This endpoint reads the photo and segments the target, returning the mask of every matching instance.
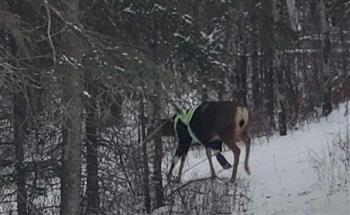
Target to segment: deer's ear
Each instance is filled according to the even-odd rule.
[[[161,136],[174,136],[175,134],[175,132],[173,126],[173,120],[171,119],[162,119],[161,122],[162,126],[163,125],[161,129]]]

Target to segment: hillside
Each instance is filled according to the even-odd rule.
[[[327,118],[323,118],[318,122],[314,122],[303,127],[299,130],[292,132],[288,135],[283,137],[275,136],[268,139],[262,138],[253,140],[253,146],[250,160],[252,175],[248,176],[244,171],[242,166],[244,155],[244,151],[242,148],[241,161],[238,172],[238,183],[249,184],[248,190],[246,194],[250,200],[247,207],[247,214],[350,214],[350,207],[349,186],[346,186],[346,177],[350,175],[345,169],[344,163],[339,161],[343,157],[344,152],[336,147],[335,141],[341,137],[345,137],[350,123],[348,115],[344,117],[345,105],[341,105],[339,109],[331,113]],[[209,176],[209,170],[208,163],[204,161],[205,157],[204,153],[196,150],[190,153],[186,162],[184,170],[183,183],[189,180],[204,178]],[[214,160],[219,177],[225,181],[230,177],[231,169],[222,171],[215,159]],[[232,153],[227,150],[224,154],[228,160],[232,161]]]

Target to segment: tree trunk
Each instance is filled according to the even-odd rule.
[[[293,30],[293,31],[297,32],[298,30],[298,14],[296,8],[296,4],[295,0],[286,0],[287,9],[288,11],[289,21],[290,25]]]
[[[153,161],[154,174],[153,177],[153,183],[155,194],[155,208],[158,208],[164,205],[163,185],[162,180],[162,175],[161,166],[163,149],[161,139],[161,135],[159,131],[154,138],[154,151],[155,153]],[[161,84],[159,80],[155,80],[154,85],[153,93],[151,96],[152,113],[153,121],[153,126],[152,130],[156,129],[160,124],[161,114],[161,103],[160,94]],[[152,60],[160,65],[162,63],[161,59],[159,43],[154,42],[150,44],[152,48]],[[155,42],[160,40],[159,20],[153,19],[153,27],[152,38]]]
[[[163,150],[161,138],[159,131],[155,136],[154,140],[154,144],[155,154],[153,162],[154,170],[154,176],[153,183],[155,191],[155,208],[158,208],[164,205],[163,185],[162,180],[162,175],[161,166]],[[153,114],[154,124],[153,122],[154,128],[152,129],[157,129],[157,128],[160,124],[160,120],[161,116],[160,112],[161,108],[159,96],[156,95],[160,94],[157,92],[160,87],[158,88],[156,87],[155,91],[155,95],[152,100],[152,104]],[[160,86],[159,81],[158,83],[157,81],[156,86]]]
[[[267,113],[269,114],[271,127],[275,128],[274,115],[274,105],[275,101],[274,94],[274,72],[273,67],[274,47],[274,43],[273,39],[274,37],[273,32],[273,27],[272,23],[274,22],[273,15],[272,11],[273,11],[273,0],[267,0],[262,2],[262,18],[261,33],[262,37],[261,41],[262,51],[262,70],[265,77],[265,88],[264,92],[265,92],[266,103]]]
[[[27,104],[24,95],[23,89],[22,89],[15,92],[14,99],[14,133],[15,151],[16,165],[15,163],[16,174],[17,196],[17,207],[18,215],[24,215],[28,214],[27,196],[26,181],[26,174],[24,166],[24,152],[25,138],[26,122],[26,118]],[[24,86],[20,87],[21,88]]]
[[[86,190],[87,200],[86,214],[88,215],[99,214],[99,197],[98,174],[98,142],[97,138],[98,134],[97,113],[97,90],[95,85],[88,80],[87,80],[87,90],[90,96],[87,100],[86,107],[86,137],[87,167],[86,165],[87,171],[87,186]],[[88,79],[93,75],[88,73],[87,73]]]
[[[25,84],[27,81],[26,75],[27,71],[23,69],[11,71],[11,74],[19,74],[6,76],[6,67],[1,66],[1,72],[5,71],[1,76],[0,84],[2,84],[3,78],[7,76],[13,83],[13,119],[13,138],[15,149],[15,174],[14,172],[16,187],[16,192],[17,214],[20,215],[25,215],[29,214],[28,201],[28,195],[26,185],[25,151],[26,138],[28,109],[29,109],[28,98],[26,98]],[[18,15],[11,12],[7,11],[9,6],[7,2],[0,2],[0,20],[2,26],[0,30],[1,44],[1,64],[4,63],[11,65],[12,60],[7,61],[8,59],[12,59],[12,55],[17,63],[22,58],[30,59],[28,48],[25,43],[24,36],[21,31],[12,31],[11,26],[7,28],[7,24],[12,19],[16,20]],[[0,98],[2,101],[2,96],[0,91]]]
[[[240,101],[243,105],[247,105],[247,58],[246,53],[244,48],[242,55],[240,56],[239,57],[239,77],[240,82],[239,84],[240,88],[239,89],[239,95]]]
[[[324,92],[323,95],[323,99],[322,112],[324,116],[327,116],[332,110],[332,101],[331,82],[331,77],[330,79],[331,74],[329,62],[329,58],[331,53],[331,45],[329,31],[329,27],[326,15],[326,10],[324,0],[319,0],[320,8],[319,6],[320,12],[320,16],[321,44],[322,52],[321,50],[322,56],[321,60],[322,74],[323,88]]]
[[[82,92],[81,85],[81,71],[70,68],[66,68],[61,70],[64,79],[63,88],[63,102],[65,111],[63,126],[63,142],[64,146],[63,150],[62,163],[63,168],[61,186],[61,215],[80,214],[80,197],[81,189],[80,185],[81,179],[81,162],[82,128],[82,122],[81,113],[82,105],[81,96]]]
[[[61,75],[63,92],[63,96],[62,100],[64,113],[63,128],[63,147],[62,166],[63,168],[61,182],[61,206],[60,215],[76,215],[80,214],[81,190],[81,158],[82,136],[82,109],[83,105],[81,96],[83,95],[82,86],[82,69],[77,65],[71,65],[75,62],[64,62],[63,65],[59,65],[59,74]],[[78,63],[82,63],[82,58],[87,51],[86,41],[81,37],[75,27],[68,27],[63,36],[63,40],[64,42],[62,48],[65,55],[69,58],[74,58]],[[76,26],[80,26],[78,21],[79,7],[79,0],[64,1],[66,7],[63,10],[64,18],[68,21],[75,24]]]
[[[140,104],[140,111],[141,131],[142,150],[143,158],[143,175],[144,179],[143,182],[144,202],[145,209],[148,214],[150,214],[151,210],[151,199],[150,195],[149,178],[149,172],[148,157],[147,146],[147,142],[144,141],[146,137],[146,130],[145,113],[143,99],[141,99]]]
[[[287,125],[286,121],[287,123],[286,109],[284,104],[281,100],[280,103],[280,109],[278,121],[279,131],[280,136],[284,136],[287,135]]]
[[[252,84],[252,91],[253,109],[255,110],[261,107],[262,102],[261,99],[261,94],[260,90],[261,88],[261,84],[259,76],[258,60],[257,47],[256,41],[253,41],[253,47],[252,60],[252,78],[251,76]]]
[[[249,7],[249,22],[251,26],[252,30],[250,33],[251,49],[251,64],[252,70],[251,74],[252,88],[252,100],[253,110],[255,110],[262,106],[261,89],[261,85],[259,69],[258,64],[259,66],[258,45],[258,37],[256,36],[258,31],[258,19],[257,15],[256,6],[254,2],[250,2]]]
[[[284,72],[280,66],[276,67],[276,68],[278,84],[278,101],[279,105],[278,122],[278,127],[280,135],[281,136],[287,135],[287,121],[286,104],[285,86],[284,82],[285,82]]]
[[[284,136],[287,135],[287,120],[286,105],[285,84],[285,75],[284,71],[285,71],[282,67],[281,58],[281,54],[279,50],[275,48],[274,48],[272,52],[273,52],[273,71],[277,78],[277,99],[279,112],[278,115],[278,127],[280,135],[280,136]],[[278,7],[279,2],[276,0],[272,0],[273,15],[273,19],[274,23],[278,23],[281,18],[280,16],[281,12],[279,8]],[[293,5],[292,6],[290,5],[291,8],[295,10],[289,12],[293,14],[296,13],[295,8],[295,1],[293,4],[293,0],[289,3]],[[273,35],[275,39],[276,37],[277,39],[277,35]],[[297,23],[293,23],[293,27]]]

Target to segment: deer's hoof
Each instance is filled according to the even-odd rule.
[[[251,175],[251,172],[249,167],[247,166],[245,166],[245,170],[248,175]]]

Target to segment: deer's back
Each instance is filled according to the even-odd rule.
[[[220,131],[225,129],[234,127],[234,122],[235,114],[237,107],[241,106],[240,104],[232,101],[222,101],[218,102],[205,102],[199,106],[194,114],[190,124],[192,129],[198,137],[204,141],[208,141],[213,138],[213,136]]]

